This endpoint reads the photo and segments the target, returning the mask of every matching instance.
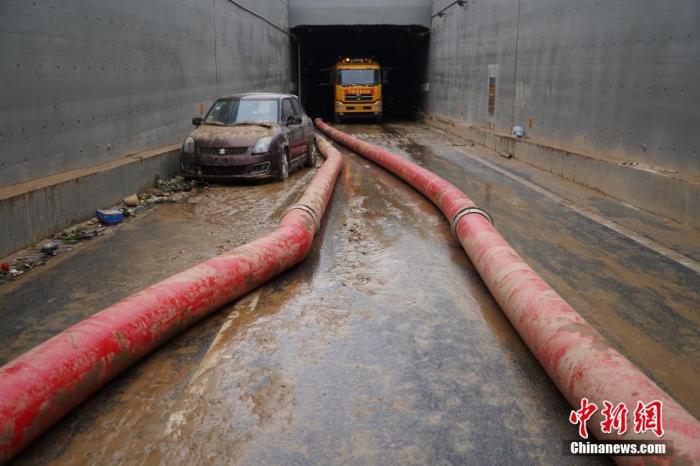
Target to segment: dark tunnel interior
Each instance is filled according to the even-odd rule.
[[[357,25],[353,26],[300,26],[291,30],[296,38],[292,55],[299,75],[301,99],[308,114],[314,118],[320,116],[328,121],[333,115],[333,90],[327,69],[332,67],[341,57],[374,58],[383,69],[387,69],[387,81],[383,83],[384,120],[415,119],[423,107],[428,94],[425,85],[427,79],[429,29],[419,26],[374,25],[370,26]]]

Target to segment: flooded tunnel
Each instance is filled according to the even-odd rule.
[[[700,2],[544,0],[540,2],[441,0],[213,0],[2,3],[0,116],[0,385],[0,465],[69,464],[535,464],[608,465],[618,458],[573,449],[585,446],[659,447],[657,463],[700,464],[700,312],[700,202],[698,115]],[[263,105],[239,120],[199,120],[220,98],[247,93],[250,100],[270,100],[259,93],[275,94],[280,106]],[[231,178],[188,178],[182,163],[186,159],[230,173]],[[343,167],[328,162],[320,136],[331,127],[346,134],[330,141],[342,156]],[[464,224],[477,222],[501,235],[493,254],[465,250],[499,237],[473,228],[467,242]],[[266,174],[238,169],[282,160],[297,155],[285,178],[270,166]],[[542,279],[539,298],[518,290],[528,267]],[[605,402],[612,403],[627,427],[603,432]],[[438,204],[458,198],[445,182],[471,199],[452,215],[442,216]],[[555,360],[580,370],[565,383],[549,363]],[[285,258],[256,261],[266,273],[290,267],[264,284],[249,259]],[[646,413],[660,431],[662,402],[665,437],[635,421]],[[415,167],[397,176],[377,155]],[[587,441],[581,435],[586,409],[597,406]],[[297,94],[309,116],[341,121],[315,126],[299,112]],[[531,344],[532,334],[556,327],[546,344]],[[348,82],[334,68],[363,71],[364,78]],[[411,184],[424,170],[437,176],[417,190]],[[104,326],[92,325],[106,309],[118,310]],[[500,258],[518,255],[524,263],[504,265]],[[342,107],[366,114],[352,119],[337,110]],[[162,312],[163,320],[149,324],[146,317]],[[610,364],[615,353],[632,363]],[[202,128],[222,138],[199,137]],[[104,363],[79,355],[105,355]],[[655,460],[623,456],[621,462]],[[542,312],[540,304],[559,303]]]
[[[296,39],[296,47],[292,47],[293,61],[297,67],[297,79],[300,84],[299,94],[309,115],[332,119],[334,101],[333,94],[332,67],[340,60],[346,58],[365,58],[375,60],[382,69],[381,80],[385,120],[413,120],[423,111],[427,98],[429,29],[419,25],[315,25],[294,27],[292,31]]]

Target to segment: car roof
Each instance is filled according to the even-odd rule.
[[[270,99],[297,98],[297,96],[290,94],[274,93],[270,93],[258,92],[254,93],[241,93],[219,98],[222,99],[243,99],[247,100],[264,99]]]

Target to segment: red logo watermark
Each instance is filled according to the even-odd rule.
[[[605,419],[601,423],[601,429],[603,433],[611,434],[613,430],[617,431],[618,435],[623,435],[627,430],[627,416],[628,410],[624,402],[619,404],[613,408],[613,404],[606,400],[604,402],[604,409],[601,411]]]
[[[642,433],[650,430],[659,438],[663,436],[662,402],[658,400],[655,400],[645,405],[640,401],[638,401],[634,414],[634,431],[637,433]]]
[[[645,404],[641,401],[637,402],[633,415],[633,429],[635,433],[644,433],[650,431],[660,438],[664,435],[662,412],[662,401],[655,400]],[[602,432],[609,434],[616,430],[618,435],[623,435],[628,429],[627,419],[628,409],[624,402],[615,405],[604,399],[601,412],[603,419],[600,424]],[[598,409],[597,405],[583,396],[579,410],[572,410],[569,416],[570,423],[578,426],[579,436],[584,439],[588,438],[587,423]]]

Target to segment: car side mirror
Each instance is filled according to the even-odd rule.
[[[287,119],[287,124],[289,125],[300,124],[302,121],[301,117],[292,115],[290,115]]]
[[[201,125],[203,123],[203,119],[200,117],[196,117],[192,119],[192,124],[197,127]]]

